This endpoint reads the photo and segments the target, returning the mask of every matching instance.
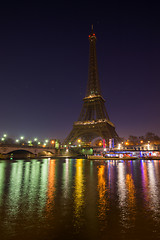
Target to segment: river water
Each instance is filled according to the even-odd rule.
[[[0,161],[0,239],[3,240],[9,239],[13,240],[26,239],[42,240],[55,239],[103,239],[107,240],[116,239],[155,239],[160,239],[160,161],[139,160],[127,161],[105,161],[101,160],[97,161],[78,159],[44,159],[40,160],[34,160]]]

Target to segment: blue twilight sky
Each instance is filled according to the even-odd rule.
[[[99,76],[103,95],[106,101],[106,107],[111,120],[115,124],[117,132],[121,137],[131,135],[144,135],[148,130],[160,135],[160,112],[159,108],[160,98],[160,26],[159,6],[140,2],[133,2],[111,1],[104,5],[103,1],[60,1],[50,4],[46,2],[36,4],[20,3],[7,3],[1,4],[0,15],[0,103],[1,114],[0,123],[0,136],[5,132],[9,135],[14,137],[22,135],[29,137],[43,137],[64,139],[72,128],[73,122],[77,120],[81,110],[82,102],[86,89],[88,74],[89,46],[88,36],[90,32],[92,23],[97,37],[97,52]]]

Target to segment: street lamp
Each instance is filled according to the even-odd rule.
[[[120,151],[121,147],[121,144],[118,144],[118,148]]]
[[[23,140],[24,138],[24,136],[21,136],[20,139]]]

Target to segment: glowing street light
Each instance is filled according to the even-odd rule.
[[[34,141],[37,141],[39,139],[35,138],[34,137]]]
[[[42,144],[40,143],[42,142],[38,142],[38,145]]]
[[[45,141],[47,144],[49,140],[47,139]]]
[[[118,144],[118,148],[120,151],[121,147],[121,144]]]
[[[77,142],[80,143],[81,143],[81,139],[78,139]]]
[[[24,136],[21,136],[20,139],[23,140],[24,138]]]
[[[7,134],[3,134],[3,137],[6,138],[7,136]]]
[[[17,144],[19,141],[19,139],[16,139]]]
[[[4,141],[5,139],[6,138],[2,137],[1,140]]]

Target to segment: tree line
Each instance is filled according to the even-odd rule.
[[[160,137],[156,134],[152,132],[148,132],[143,136],[136,136],[130,135],[128,139],[126,140],[128,141],[130,145],[136,145],[144,143],[144,144],[150,142],[152,144],[154,144],[159,145],[160,143]],[[122,141],[126,141],[123,137],[122,140]]]

